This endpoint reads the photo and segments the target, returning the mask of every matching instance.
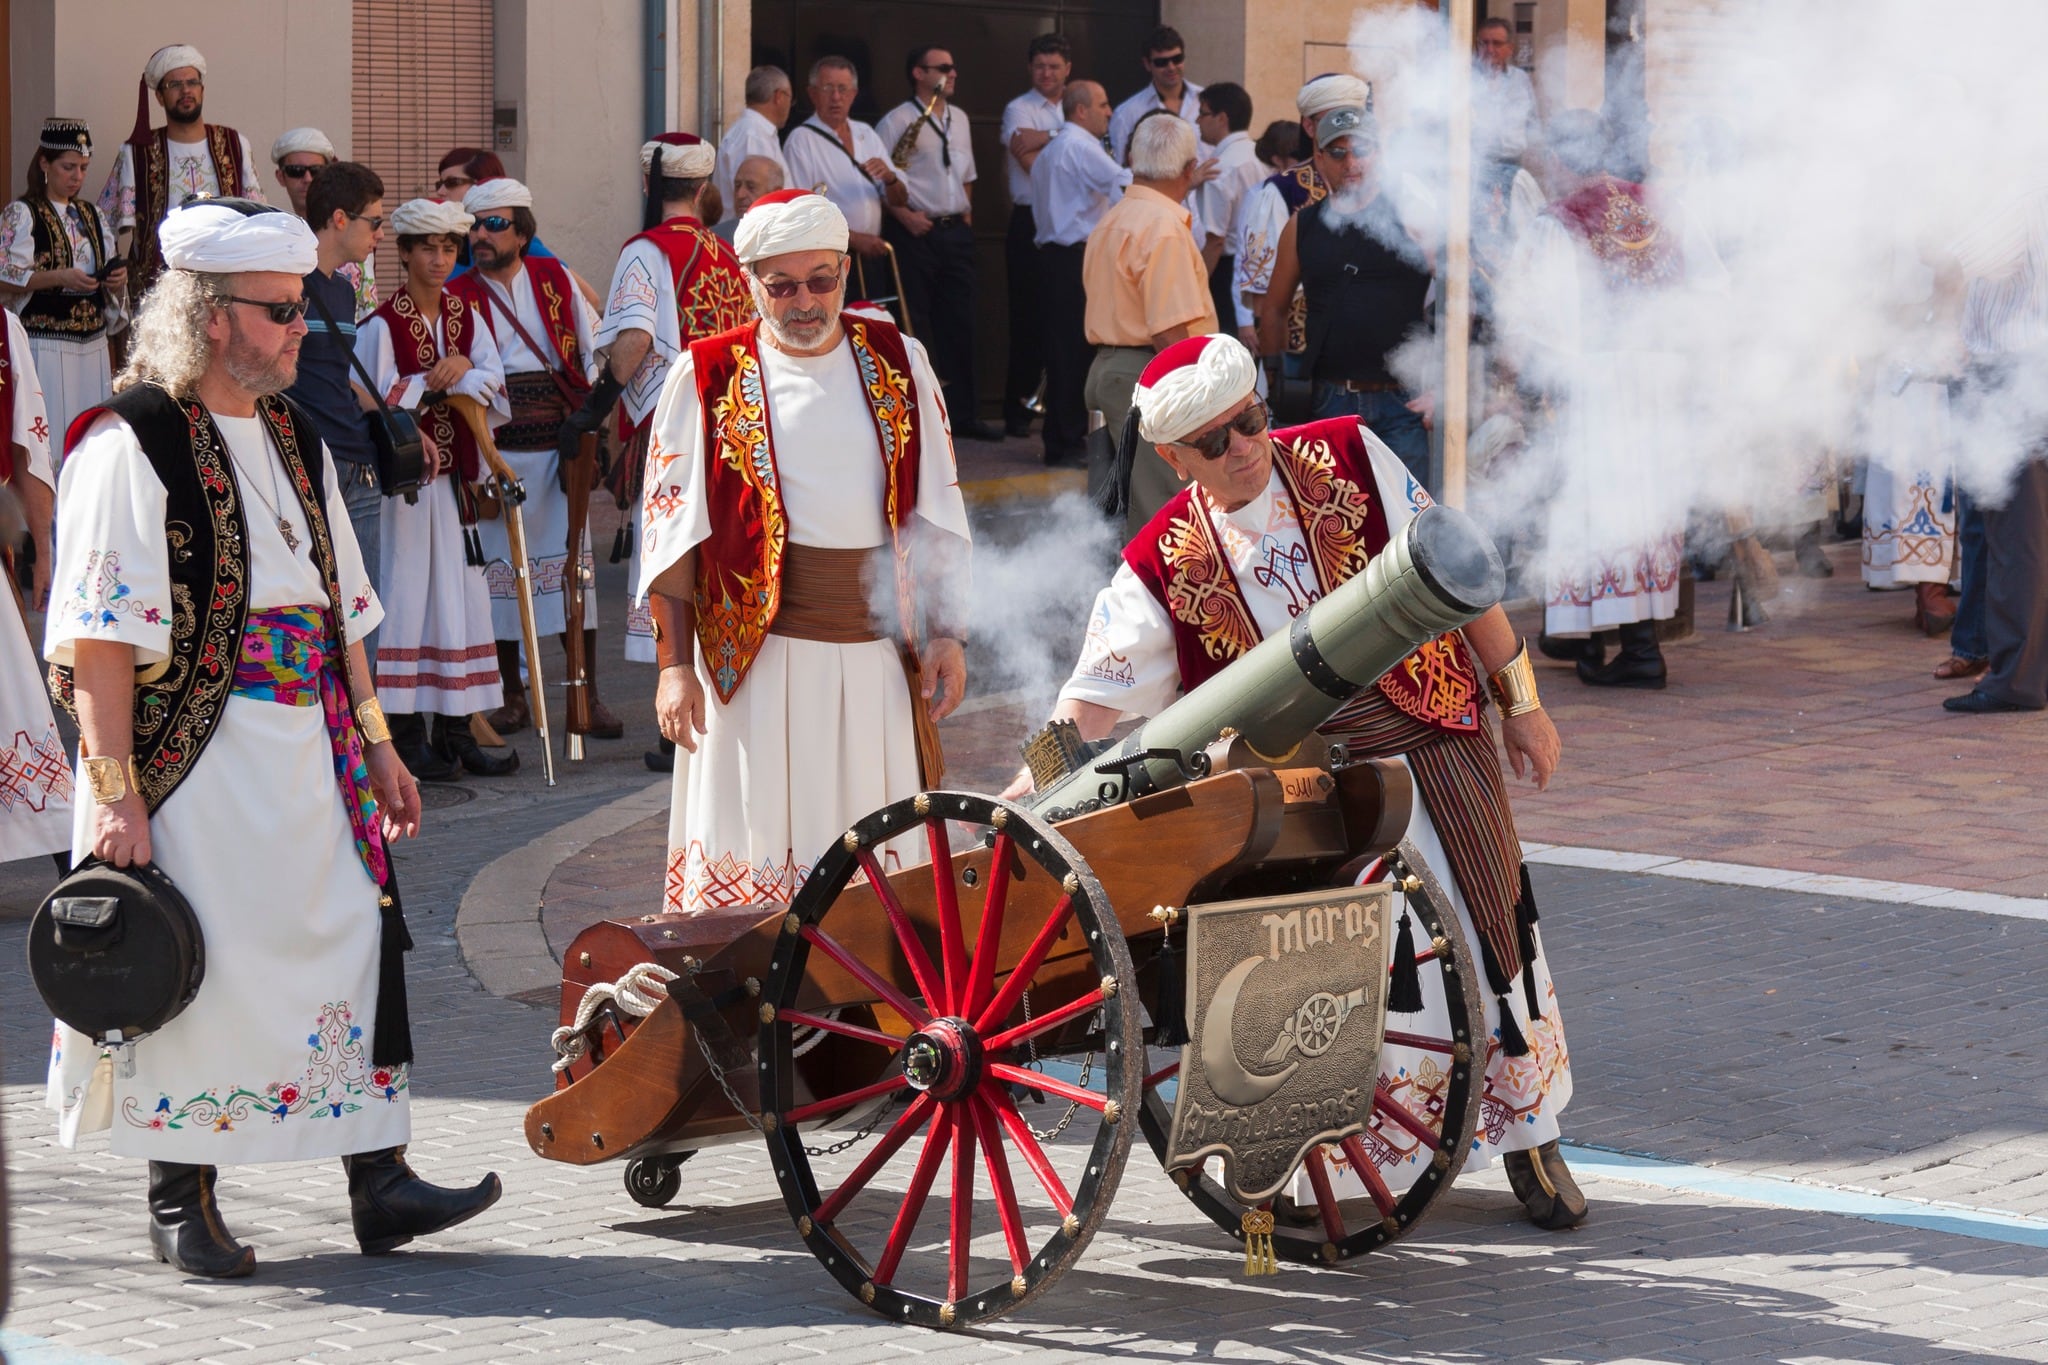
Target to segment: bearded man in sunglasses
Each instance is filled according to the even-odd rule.
[[[735,245],[761,316],[754,323],[692,342],[671,370],[656,408],[646,479],[644,570],[661,669],[656,705],[663,734],[676,744],[664,909],[685,912],[791,899],[816,856],[863,814],[938,783],[943,766],[934,726],[964,695],[964,592],[970,535],[937,376],[922,345],[879,317],[842,311],[849,261],[847,220],[828,198],[809,190],[764,194],[738,223]],[[916,856],[892,846],[883,859],[893,867]]]
[[[1170,345],[1146,368],[1134,395],[1140,434],[1187,485],[1125,546],[1122,565],[1095,601],[1079,660],[1053,712],[1090,740],[1106,738],[1121,719],[1152,716],[1247,652],[1365,567],[1431,500],[1388,447],[1352,415],[1271,432],[1250,352],[1232,336],[1208,334]],[[1428,643],[1337,713],[1322,731],[1355,759],[1402,757],[1420,794],[1406,834],[1448,889],[1469,941],[1478,946],[1488,985],[1482,1157],[1499,1154],[1532,1222],[1556,1231],[1584,1219],[1586,1204],[1558,1154],[1559,1114],[1572,1092],[1565,1040],[1492,731],[1482,709],[1487,677],[1502,715],[1499,732],[1514,772],[1546,787],[1559,758],[1559,738],[1537,697],[1526,651],[1497,605],[1466,628]],[[1356,1177],[1344,1171],[1339,1198],[1364,1196]],[[1013,798],[1032,789],[1027,768],[1004,794]]]

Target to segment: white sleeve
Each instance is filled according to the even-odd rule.
[[[1397,455],[1361,421],[1358,429],[1366,446],[1377,487],[1376,493],[1383,509],[1390,538],[1399,536],[1418,513],[1435,503],[1427,489],[1410,473]]]
[[[98,418],[65,463],[58,494],[58,521],[51,604],[46,624],[45,655],[53,664],[72,665],[74,641],[84,639],[125,643],[134,647],[139,668],[168,659],[173,615],[169,547],[164,526],[168,496],[130,426],[109,413]]]
[[[1137,121],[1138,113],[1129,100],[1114,109],[1109,132],[1111,157],[1117,165],[1124,164],[1128,141]]]
[[[377,392],[389,404],[412,407],[417,405],[417,393],[411,395],[411,401],[401,403],[397,392],[401,387],[386,321],[381,317],[373,317],[358,323],[354,348],[355,355],[377,387]]]
[[[27,453],[27,471],[54,492],[57,481],[53,471],[51,452],[52,440],[62,443],[65,433],[50,431],[42,387],[25,329],[12,311],[0,311],[8,333],[11,361],[14,367],[13,384],[14,391],[12,444],[20,447]]]
[[[901,136],[904,125],[915,116],[905,105],[898,105],[883,114],[874,124],[875,137],[885,146],[893,147],[897,138]]]
[[[1014,100],[1005,105],[1000,123],[999,141],[1006,153],[1010,143],[1016,132],[1020,130],[1023,111],[1018,101]]]
[[[596,338],[599,326],[599,317],[581,288],[571,291],[579,355],[583,358],[584,379],[594,383],[601,362],[596,353],[598,344]]]
[[[1269,183],[1261,183],[1248,196],[1242,212],[1242,227],[1233,278],[1233,293],[1263,295],[1269,286],[1279,240],[1288,220],[1286,206],[1279,191]]]
[[[597,326],[594,339],[598,347],[610,346],[625,330],[641,330],[652,336],[657,332],[656,318],[662,295],[658,280],[667,273],[667,259],[653,242],[636,240],[627,244],[620,254],[606,297],[605,310]]]
[[[384,616],[384,609],[372,585],[372,577],[365,567],[347,505],[336,476],[336,458],[323,446],[324,482],[323,494],[341,594],[342,627],[346,643],[356,643],[378,627]]]
[[[268,203],[262,184],[261,163],[256,158],[248,136],[238,133],[243,168],[246,172],[244,179],[244,197],[260,204]]]
[[[1127,717],[1153,716],[1171,704],[1181,690],[1171,622],[1157,600],[1127,564],[1120,564],[1111,581],[1096,597],[1076,667],[1058,695],[1060,700],[1075,699],[1115,709]]]
[[[923,343],[907,336],[904,340],[918,394],[921,442],[916,514],[937,528],[970,541],[971,532],[958,479],[957,463],[940,384]]]
[[[484,324],[478,310],[470,309],[473,331],[468,358],[472,367],[455,385],[452,391],[474,399],[488,410],[488,422],[494,428],[510,420],[511,412],[503,363],[491,327]]]
[[[135,191],[133,170],[132,147],[125,143],[118,148],[114,164],[97,202],[97,206],[102,216],[116,232],[133,227],[135,223]]]
[[[24,201],[16,200],[6,204],[4,211],[0,211],[0,285],[10,290],[23,291],[21,298],[10,301],[18,305],[26,300],[30,277],[34,272],[34,236],[30,209]]]
[[[709,537],[711,529],[708,502],[707,458],[692,355],[686,349],[669,371],[653,413],[643,496],[644,537],[636,603],[644,602],[649,585],[664,571]]]

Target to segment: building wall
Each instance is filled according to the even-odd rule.
[[[269,144],[286,127],[320,126],[345,155],[351,136],[350,6],[330,0],[11,0],[11,164],[17,174],[6,194],[16,195],[43,118],[53,113],[84,118],[91,124],[97,153],[87,188],[95,196],[111,168],[113,149],[126,138],[134,122],[136,84],[150,53],[169,42],[198,46],[208,59],[205,111],[207,121],[232,125],[248,136],[267,177]],[[162,113],[152,98],[153,123],[162,123]],[[281,195],[274,181],[266,181],[266,194]]]

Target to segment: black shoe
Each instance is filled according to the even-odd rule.
[[[1588,1213],[1587,1201],[1564,1162],[1556,1139],[1533,1150],[1510,1152],[1503,1155],[1503,1165],[1513,1191],[1523,1204],[1532,1223],[1547,1230],[1561,1231],[1583,1223]]]
[[[488,777],[508,775],[520,769],[519,753],[509,747],[495,752],[484,750],[471,733],[467,718],[436,715],[433,723],[431,745],[433,753],[444,762],[457,765],[474,775]]]
[[[1575,666],[1582,683],[1593,686],[1662,690],[1667,684],[1666,665],[1657,642],[1654,622],[1636,622],[1618,627],[1621,645],[1619,652],[1606,663],[1596,664],[1582,658]]]
[[[961,425],[955,428],[954,435],[958,437],[990,442],[999,442],[1005,438],[1004,428],[995,423],[986,421],[973,421]]]
[[[1958,713],[1981,714],[2036,711],[2043,708],[2027,706],[1998,699],[1980,691],[1974,690],[1968,693],[1946,698],[1943,703],[1944,710]]]
[[[1013,438],[1027,438],[1032,432],[1032,419],[1028,416],[1021,416],[1007,419],[1004,424],[1004,432],[1006,437]]]
[[[503,1188],[495,1172],[468,1189],[439,1188],[417,1177],[403,1159],[403,1147],[343,1157],[348,1177],[353,1228],[362,1252],[367,1255],[382,1255],[418,1237],[439,1232],[476,1216],[499,1200]]]
[[[1809,529],[1798,538],[1794,547],[1796,565],[1800,575],[1811,578],[1828,578],[1834,575],[1833,566],[1820,546],[1818,526]]]
[[[643,753],[644,762],[648,770],[659,773],[672,773],[674,768],[675,743],[663,737],[658,740],[658,749]]]
[[[1597,663],[1601,661],[1603,651],[1599,647],[1594,637],[1560,637],[1544,633],[1539,635],[1537,646],[1539,652],[1547,658],[1567,662],[1587,660]]]
[[[459,764],[437,754],[429,744],[425,722],[418,713],[400,713],[387,717],[393,743],[401,760],[417,781],[452,782],[460,776],[461,768]]]
[[[252,1275],[256,1262],[255,1249],[236,1242],[221,1220],[213,1191],[218,1171],[212,1166],[150,1161],[149,1168],[150,1245],[158,1259],[187,1274],[213,1278],[238,1278]]]

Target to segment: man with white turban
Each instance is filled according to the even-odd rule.
[[[1354,417],[1335,418],[1275,432],[1257,394],[1251,353],[1227,334],[1189,338],[1162,351],[1145,371],[1134,396],[1140,434],[1187,485],[1124,547],[1122,564],[1094,604],[1077,664],[1053,712],[1089,739],[1106,738],[1119,720],[1153,715],[1242,656],[1368,564],[1430,501],[1388,448]],[[1488,1034],[1480,1157],[1503,1152],[1511,1181],[1533,1220],[1554,1230],[1578,1223],[1586,1206],[1557,1152],[1558,1116],[1572,1092],[1565,1040],[1484,701],[1489,686],[1501,714],[1500,733],[1515,773],[1545,786],[1559,761],[1559,737],[1539,702],[1527,656],[1502,610],[1495,606],[1469,626],[1428,643],[1337,713],[1322,732],[1356,759],[1402,756],[1419,792],[1407,834],[1445,887],[1486,972]],[[1399,1189],[1427,1172],[1429,1151],[1398,1139],[1374,1143],[1387,1185]],[[1341,1167],[1339,1198],[1362,1196],[1358,1178]],[[1418,1057],[1390,1047],[1382,1065],[1413,1067]],[[1005,795],[1032,789],[1027,768]]]
[[[308,212],[308,190],[318,172],[339,159],[330,139],[319,128],[297,127],[282,134],[273,142],[270,154],[276,180],[288,196],[293,211],[313,222]],[[374,273],[374,253],[360,262],[344,262],[335,269],[335,275],[347,281],[354,292],[353,320],[365,319],[379,305]]]
[[[714,146],[687,132],[665,132],[641,146],[640,167],[645,203],[642,229],[621,247],[595,340],[602,362],[591,396],[563,429],[564,454],[587,432],[596,431],[622,396],[625,403],[617,427],[628,466],[619,492],[633,507],[629,585],[625,656],[629,661],[651,663],[657,660],[652,623],[640,591],[641,551],[639,492],[642,486],[651,416],[671,367],[694,340],[738,327],[754,317],[753,305],[740,264],[729,245],[705,224],[700,205],[718,165]],[[668,770],[673,745],[665,741],[646,760],[656,771]]]
[[[827,198],[807,190],[765,194],[739,223],[736,241],[760,319],[691,344],[671,369],[655,412],[645,499],[645,574],[661,652],[657,710],[663,733],[676,744],[664,909],[694,913],[720,906],[790,900],[816,857],[857,818],[938,782],[943,767],[933,723],[958,705],[965,687],[964,604],[970,534],[937,377],[921,345],[887,322],[842,311],[849,263],[847,220]],[[913,855],[889,850],[885,866]]]
[[[106,1049],[67,1027],[58,1027],[48,1084],[65,1146],[83,1131],[111,1127],[114,1156],[148,1159],[151,1250],[187,1275],[249,1275],[256,1255],[229,1235],[214,1198],[218,1164],[343,1157],[357,1243],[372,1255],[475,1215],[500,1195],[495,1175],[464,1191],[426,1185],[405,1165],[411,1049],[401,953],[410,946],[386,842],[417,833],[420,795],[393,747],[359,641],[384,614],[360,555],[328,452],[313,429],[283,397],[304,335],[302,277],[317,264],[315,233],[293,213],[226,198],[172,209],[160,231],[166,269],[138,316],[114,398],[73,423],[60,491],[55,582],[63,609],[50,611],[45,642],[55,694],[80,724],[79,800],[71,852],[122,867],[153,862],[188,898],[205,940],[205,979],[185,1011],[140,1041]]]
[[[522,510],[528,577],[538,632],[567,636],[567,591],[576,578],[569,566],[570,507],[557,443],[566,418],[585,400],[595,359],[592,339],[596,316],[569,267],[561,259],[531,253],[538,234],[531,190],[516,178],[496,177],[473,185],[463,197],[472,269],[450,279],[448,291],[464,302],[502,358],[510,419],[496,433],[497,448],[527,490]],[[518,579],[514,571],[507,519],[500,514],[478,523],[505,702],[488,717],[499,733],[514,732],[532,723],[532,705],[521,678],[522,640]],[[594,655],[597,619],[590,546],[585,538],[580,557],[584,596],[584,651],[595,738],[617,738],[623,727],[596,696]],[[463,760],[474,768],[481,758],[472,754]]]
[[[471,214],[458,204],[417,197],[401,205],[389,218],[405,273],[404,285],[356,331],[355,356],[389,406],[413,411],[432,450],[417,500],[382,498],[379,583],[386,610],[372,662],[376,683],[389,708],[394,741],[411,771],[425,780],[453,780],[465,768],[480,776],[502,775],[518,768],[517,753],[484,754],[470,734],[468,716],[501,705],[500,663],[483,567],[472,563],[466,536],[479,521],[473,487],[485,476],[474,435],[464,419],[437,395],[461,395],[486,409],[488,424],[501,431],[514,412],[501,352],[473,296],[450,285],[449,276],[471,225]]]
[[[1233,283],[1236,335],[1256,352],[1258,303],[1268,289],[1282,231],[1298,211],[1326,197],[1329,187],[1310,160],[1295,169],[1276,173],[1254,188],[1242,202],[1232,236],[1236,256]],[[1338,108],[1364,108],[1370,95],[1364,81],[1350,75],[1335,73],[1317,76],[1303,85],[1296,95],[1305,147],[1314,148],[1316,128],[1322,116]],[[1296,367],[1306,343],[1304,306],[1297,292],[1290,314],[1287,353]],[[1290,377],[1305,377],[1305,373],[1290,373]]]
[[[122,244],[130,259],[129,298],[140,301],[162,266],[156,227],[171,208],[201,197],[245,197],[259,203],[266,202],[250,141],[232,127],[203,122],[205,58],[195,47],[174,43],[153,52],[139,83],[136,122],[99,197],[98,210],[117,232],[129,234]],[[152,91],[167,115],[166,126],[151,131],[148,101]]]

